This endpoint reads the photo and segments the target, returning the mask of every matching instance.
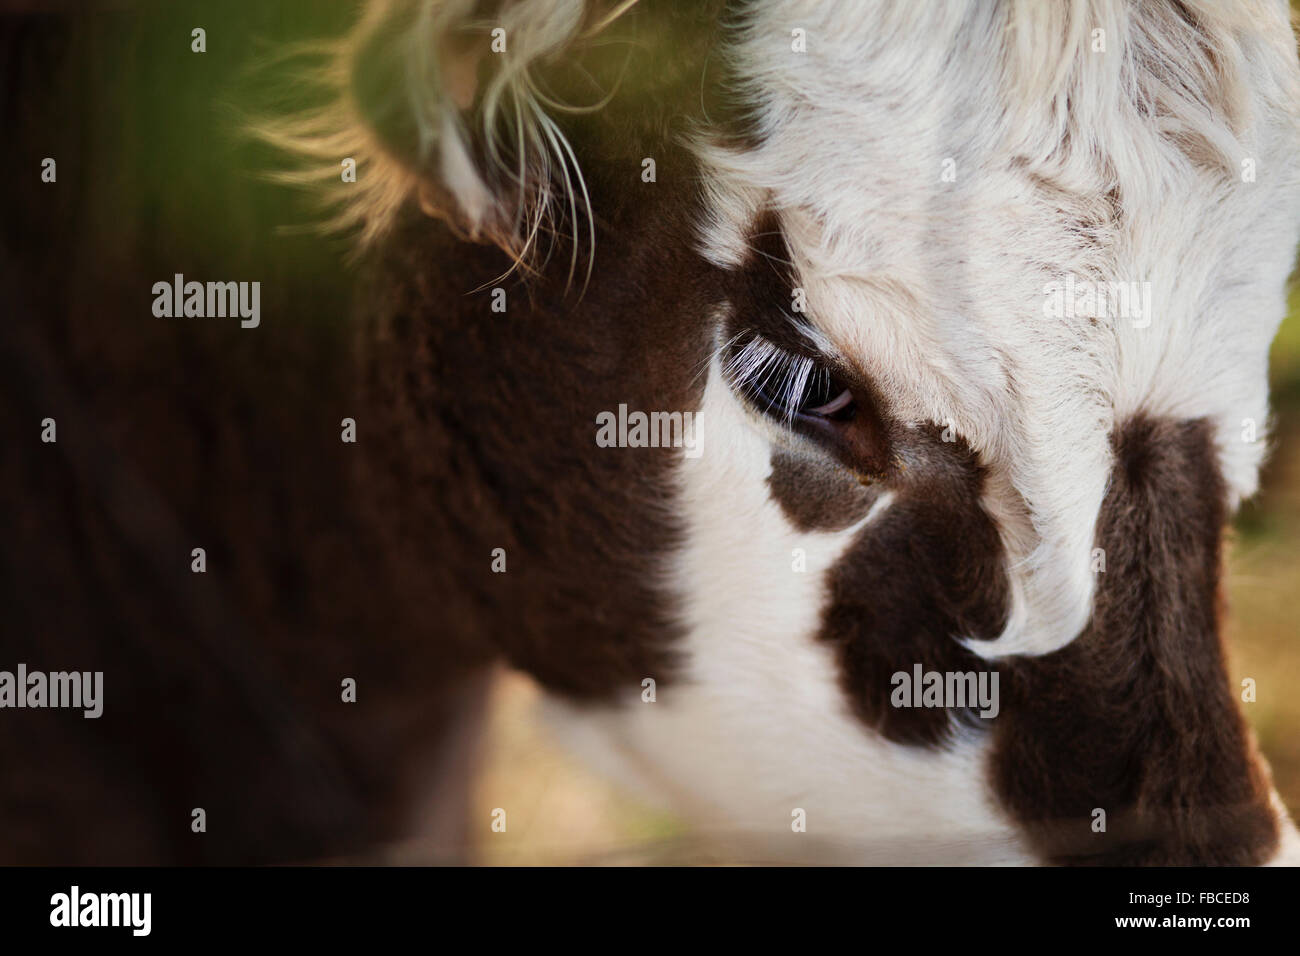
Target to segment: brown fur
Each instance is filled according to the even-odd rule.
[[[676,538],[665,481],[671,450],[597,448],[595,413],[618,407],[690,411],[703,385],[694,375],[712,340],[705,317],[722,293],[689,245],[695,198],[692,160],[672,143],[688,119],[675,105],[696,97],[626,88],[627,104],[570,124],[599,212],[601,270],[580,302],[559,268],[530,287],[509,282],[509,312],[492,314],[487,293],[468,294],[509,265],[496,249],[462,246],[442,224],[408,214],[348,320],[350,279],[335,266],[306,273],[294,258],[319,245],[276,236],[284,204],[243,174],[266,156],[232,158],[218,109],[261,4],[231,5],[206,58],[189,58],[186,7],[134,18],[20,17],[0,22],[14,96],[1,106],[17,146],[2,157],[7,182],[33,182],[42,155],[59,157],[58,185],[5,192],[5,288],[11,308],[0,339],[0,421],[24,444],[0,464],[11,533],[0,570],[0,666],[105,671],[103,718],[51,711],[6,711],[0,723],[0,861],[11,863],[249,863],[373,858],[406,837],[433,780],[443,812],[432,859],[461,860],[466,842],[466,784],[485,667],[505,657],[556,690],[585,698],[638,693],[642,676],[670,679],[672,630],[656,574]],[[215,319],[158,319],[150,314],[150,285],[181,270],[189,277],[261,280],[263,325],[252,331]],[[165,141],[169,115],[212,114],[199,139],[143,167],[139,144]],[[147,114],[129,98],[156,70],[178,78],[159,94],[173,109]],[[700,56],[711,39],[687,12],[681,51]],[[154,37],[165,62],[130,55],[138,36]],[[659,183],[639,182],[642,156],[659,159]],[[190,573],[190,548],[207,548],[208,573]],[[44,416],[58,419],[58,444],[39,443]],[[342,417],[357,419],[358,444],[339,442]],[[341,678],[358,680],[357,704],[340,701]],[[649,59],[635,70],[671,87],[688,79],[657,76]],[[189,831],[194,807],[208,811],[208,833]],[[493,547],[506,548],[508,573],[491,573]],[[358,336],[362,375],[352,372]]]
[[[793,525],[800,530],[838,531],[850,526],[865,517],[880,493],[880,488],[863,482],[849,470],[813,455],[801,455],[785,451],[777,451],[772,454],[772,471],[768,481],[772,495]]]
[[[857,715],[887,739],[908,744],[940,744],[949,737],[953,720],[987,728],[988,722],[973,715],[970,708],[954,713],[941,708],[894,708],[890,704],[892,674],[911,671],[918,662],[926,671],[961,672],[1000,669],[960,647],[956,638],[995,638],[1005,621],[1007,590],[1000,543],[995,527],[979,503],[983,477],[974,455],[963,441],[944,442],[937,426],[903,431],[896,440],[913,465],[890,472],[880,482],[896,496],[890,506],[862,530],[830,574],[828,602],[819,637],[837,647],[843,667],[843,682]]]
[[[1097,545],[1105,550],[1107,565],[1099,580],[1093,619],[1083,634],[1063,650],[1044,657],[1016,661],[1003,682],[1004,716],[999,719],[992,779],[998,793],[1044,857],[1055,862],[1121,865],[1248,864],[1263,862],[1277,843],[1277,826],[1249,736],[1227,683],[1216,608],[1225,497],[1208,422],[1166,422],[1140,417],[1125,423],[1114,437],[1116,463],[1098,527]],[[1095,807],[1107,813],[1106,833],[1091,831]]]

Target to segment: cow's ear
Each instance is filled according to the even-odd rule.
[[[397,193],[416,200],[425,212],[443,219],[464,238],[496,243],[517,257],[524,255],[546,212],[553,180],[567,181],[574,160],[546,108],[555,109],[538,91],[538,73],[564,56],[588,27],[584,0],[391,0],[371,6],[349,41],[342,66],[349,109],[380,153],[376,173],[393,181],[381,184],[390,203]]]

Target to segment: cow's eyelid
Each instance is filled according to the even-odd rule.
[[[758,333],[750,331],[733,338],[724,369],[731,386],[761,411],[788,426],[801,419],[834,419],[852,414],[853,392],[840,380],[829,362],[804,355],[795,354],[776,345]]]

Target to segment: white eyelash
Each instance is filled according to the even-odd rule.
[[[814,373],[829,378],[826,368],[819,368],[813,359],[789,353],[754,333],[747,333],[751,336],[744,346],[734,352],[723,366],[723,373],[736,390],[752,394],[758,389],[775,399],[767,411],[776,410],[785,425],[789,426],[810,378]],[[737,340],[743,331],[722,347],[727,351]]]

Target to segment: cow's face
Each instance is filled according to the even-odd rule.
[[[1227,683],[1216,623],[1221,531],[1232,506],[1253,491],[1265,445],[1267,348],[1279,321],[1300,218],[1299,70],[1284,5],[1239,10],[1196,4],[747,4],[708,15],[709,55],[684,45],[677,64],[653,31],[677,16],[555,2],[515,4],[476,20],[471,4],[384,4],[358,34],[356,63],[396,50],[436,49],[415,73],[440,92],[414,101],[412,156],[402,160],[402,125],[354,79],[352,95],[387,140],[388,197],[417,193],[430,211],[528,261],[547,188],[559,231],[594,221],[596,262],[570,323],[618,301],[618,321],[653,329],[615,358],[595,349],[604,389],[577,383],[562,413],[583,419],[624,399],[610,383],[626,379],[634,407],[695,415],[694,445],[655,452],[655,468],[592,466],[627,513],[590,526],[624,538],[638,508],[673,531],[653,540],[652,585],[608,591],[614,601],[654,590],[654,619],[671,632],[671,660],[619,652],[607,671],[615,704],[552,705],[578,746],[717,832],[761,839],[759,854],[907,861],[1265,862],[1293,843]],[[537,121],[511,126],[524,155],[473,131],[479,114],[519,106],[512,69],[561,62],[572,45],[632,23],[629,47],[656,51],[654,81],[633,56],[624,120],[574,122],[574,152]],[[550,684],[586,693],[531,642],[506,651]],[[504,22],[502,67],[472,44]],[[629,640],[614,618],[572,609],[611,628],[573,641]],[[588,169],[592,218],[584,216],[576,168]],[[646,450],[584,449],[594,463]],[[693,265],[660,252],[665,242],[687,249]],[[684,270],[679,284],[655,274],[669,263]],[[659,681],[650,704],[640,678]]]

